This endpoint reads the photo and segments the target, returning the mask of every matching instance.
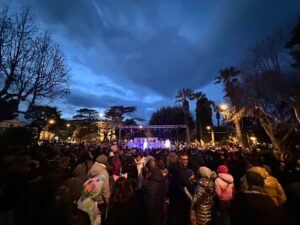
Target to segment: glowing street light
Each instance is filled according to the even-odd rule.
[[[47,122],[51,125],[53,125],[57,122],[53,119],[51,119]]]
[[[208,131],[212,131],[210,132],[211,134],[211,141],[213,147],[215,144],[215,137],[213,128],[211,126],[207,126],[206,128]]]
[[[256,137],[252,136],[250,138],[251,141],[255,142],[257,139]]]
[[[144,127],[141,125],[138,127],[141,129]]]
[[[68,124],[65,125],[69,128],[70,126],[69,122]]]
[[[219,108],[223,111],[227,110],[229,108],[227,104],[224,103],[220,105]]]
[[[99,115],[100,119],[101,119],[105,116],[103,112],[100,112]]]

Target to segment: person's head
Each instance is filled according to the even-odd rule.
[[[98,163],[106,165],[107,161],[107,159],[106,155],[102,154],[100,155],[96,158],[96,162],[98,162]]]
[[[246,174],[246,179],[250,190],[253,186],[260,187],[262,188],[264,185],[264,178],[258,173],[250,171],[249,170]]]
[[[163,170],[167,167],[166,166],[163,160],[159,160],[158,164],[158,168],[161,170]]]
[[[187,176],[189,181],[196,179],[195,178],[194,171],[190,169],[188,169],[187,172]]]
[[[181,164],[185,167],[189,166],[188,165],[189,160],[188,155],[187,153],[184,153],[180,154],[179,160]]]
[[[151,160],[148,160],[145,166],[146,166],[146,169],[149,174],[153,173],[154,171],[158,169],[156,162],[154,159],[149,159]]]
[[[217,170],[218,173],[228,173],[229,170],[228,169],[226,165],[220,165]]]
[[[198,170],[198,175],[199,175],[203,178],[209,178],[207,179],[215,178],[216,175],[214,171],[211,170],[207,167],[202,166],[202,168],[201,166]]]

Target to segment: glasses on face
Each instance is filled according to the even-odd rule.
[[[188,161],[188,158],[181,158],[181,160],[186,161]]]

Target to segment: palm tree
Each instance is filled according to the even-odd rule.
[[[194,94],[194,98],[197,100],[195,112],[196,112],[196,137],[201,141],[203,138],[203,119],[200,114],[201,114],[200,110],[202,99],[206,98],[206,96],[203,92],[199,91],[201,92],[195,92]]]
[[[215,78],[215,84],[221,83],[224,87],[224,89],[226,93],[225,97],[229,97],[231,101],[232,105],[234,105],[234,96],[231,91],[234,89],[238,80],[237,76],[241,73],[240,72],[237,67],[230,67],[219,71],[219,75]],[[231,117],[234,122],[236,130],[236,134],[239,144],[244,148],[246,147],[246,143],[243,135],[240,123],[240,119],[242,118],[241,113],[242,112],[243,112],[242,108],[241,110],[234,109],[232,117]]]
[[[183,89],[185,88],[178,90],[177,94],[176,95],[176,102],[182,102],[182,106],[185,117],[186,133],[186,142],[188,146],[191,144],[190,137],[190,132],[188,116],[189,114],[189,100],[193,100],[195,98],[192,90],[187,88],[188,89]]]
[[[218,108],[216,111],[216,112],[217,126],[220,127],[220,117],[221,119],[220,113]]]

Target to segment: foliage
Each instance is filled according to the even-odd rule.
[[[208,99],[204,93],[200,92],[196,92],[194,95],[194,96],[197,100],[195,112],[196,112],[196,137],[198,140],[203,138],[203,134],[207,126],[212,126],[212,108],[211,108],[214,104],[214,102],[209,100]]]
[[[284,47],[285,40],[284,35],[276,34],[266,38],[252,47],[240,67],[239,73],[233,73],[225,90],[236,110],[243,111],[243,114],[250,115],[257,118],[271,141],[275,152],[278,155],[286,152],[286,148],[285,144],[288,137],[293,133],[297,123],[297,118],[299,123],[300,96],[299,87],[300,82],[299,78],[293,75],[290,68],[288,67],[289,57]]]
[[[36,127],[38,131],[38,135],[37,135],[39,138],[39,134],[42,129],[43,128],[47,125],[50,119],[54,120],[54,123],[58,123],[60,119],[61,115],[61,114],[57,109],[56,107],[45,106],[41,105],[33,105],[30,109],[26,114],[25,118],[29,120],[30,122],[30,126],[32,127]]]
[[[99,114],[96,110],[92,109],[84,108],[82,108],[77,110],[77,114],[73,116],[74,122],[74,123],[78,125],[78,127],[74,132],[74,137],[80,141],[87,141],[95,139],[97,136],[98,130],[98,126],[96,122],[99,120]]]
[[[162,107],[156,111],[152,113],[149,123],[151,125],[185,125],[185,115],[181,107],[176,106],[172,107],[168,106],[169,107]],[[153,131],[153,135],[156,136],[168,138],[175,137],[177,135],[175,130],[172,131],[158,130],[157,131]],[[194,130],[194,122],[192,117],[190,113],[188,115],[189,127]],[[178,134],[179,134],[180,141],[181,140],[185,140],[185,134],[184,130],[180,129]]]
[[[83,108],[76,110],[77,114],[73,116],[73,119],[77,121],[78,123],[85,122],[89,122],[98,121],[99,119],[99,115],[97,111],[93,109]]]
[[[49,126],[49,131],[50,131],[61,140],[67,140],[70,136],[72,139],[73,135],[73,134],[77,127],[73,122],[62,119],[58,120],[57,121],[54,125]]]
[[[0,105],[2,110],[5,106],[5,110],[1,111],[0,119],[3,120],[17,116],[19,105],[22,104],[27,106],[26,112],[34,105],[36,101],[48,99],[52,100],[59,97],[63,97],[69,90],[69,71],[65,63],[64,57],[58,45],[54,43],[49,34],[45,32],[41,32],[41,29],[37,26],[33,15],[29,7],[24,7],[15,15],[11,15],[7,8],[0,12],[0,77],[3,82],[2,87],[0,87]]]
[[[122,122],[124,119],[126,114],[130,114],[136,111],[136,107],[132,106],[127,106],[129,107],[123,106],[111,106],[105,113],[105,117],[109,119],[114,122]]]
[[[187,88],[187,89],[184,88],[179,90],[178,91],[175,98],[176,98],[176,102],[182,102],[182,107],[184,114],[186,129],[186,142],[188,146],[191,142],[190,137],[190,130],[188,116],[190,112],[189,111],[189,100],[193,100],[195,99],[194,94],[194,92],[190,89]]]

